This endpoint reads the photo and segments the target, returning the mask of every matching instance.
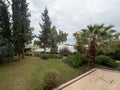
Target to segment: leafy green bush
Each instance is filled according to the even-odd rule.
[[[44,80],[44,90],[51,90],[57,86],[59,82],[60,78],[60,76],[59,72],[55,71],[56,70],[52,70],[50,71],[45,75]]]
[[[51,58],[51,55],[48,53],[43,53],[45,54],[41,54],[41,59],[47,59]]]
[[[9,62],[13,60],[12,58],[14,55],[14,48],[12,43],[5,39],[6,40],[1,41],[2,39],[0,41],[0,63],[2,63]]]
[[[117,63],[111,58],[109,56],[103,55],[99,55],[98,57],[97,55],[96,62],[98,64],[99,64],[107,66],[112,68],[117,67]]]
[[[79,53],[72,55],[67,58],[66,58],[62,61],[64,62],[70,65],[70,66],[78,68],[79,67],[84,66],[82,65],[86,63],[86,62],[84,58],[84,55]]]
[[[14,48],[12,44],[13,43],[7,42],[3,41],[5,42],[0,42],[0,57],[4,57],[2,58],[6,57],[10,57],[14,55]]]
[[[114,52],[116,53],[112,53],[108,54],[108,56],[116,60],[120,60],[120,52]]]

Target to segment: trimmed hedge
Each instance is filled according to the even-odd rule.
[[[110,57],[105,55],[99,55],[98,57],[97,55],[96,62],[98,64],[99,64],[113,68],[117,67],[117,63]]]
[[[78,68],[82,66],[84,66],[82,65],[86,63],[86,62],[84,58],[84,55],[79,53],[72,55],[67,58],[66,58],[62,61],[68,64],[73,67]]]

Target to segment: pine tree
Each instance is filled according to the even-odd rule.
[[[47,8],[45,8],[44,12],[42,14],[42,21],[44,22],[40,23],[40,28],[41,26],[42,31],[40,32],[39,39],[41,43],[41,47],[45,49],[44,50],[45,52],[47,47],[48,49],[50,46],[50,36],[51,28],[51,24],[50,17],[49,17]]]

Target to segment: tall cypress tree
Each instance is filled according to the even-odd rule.
[[[25,45],[29,43],[32,39],[32,28],[30,26],[30,19],[29,21],[30,13],[28,11],[28,2],[27,4],[26,0],[12,0],[13,5],[12,3],[13,17],[13,30],[14,42],[16,53],[20,54],[19,55],[19,57],[21,53],[23,58],[24,56],[24,51]]]
[[[13,15],[12,13],[13,25],[13,40],[15,49],[15,53],[20,55],[21,49],[20,38],[21,40],[21,22],[20,9],[20,0],[12,0],[12,11]]]
[[[8,4],[6,4],[4,0],[0,0],[0,59],[2,59],[6,57],[10,57],[13,56],[14,52],[13,54],[13,46],[11,42],[11,32],[9,18],[10,18],[9,15],[8,8]]]
[[[32,39],[32,32],[33,28],[30,27],[30,21],[29,17],[31,16],[29,11],[28,10],[28,2],[27,4],[26,0],[21,0],[21,11],[20,9],[21,13],[21,23],[22,33],[24,37],[23,38],[23,42],[24,44],[28,44]]]
[[[2,37],[7,39],[10,40],[11,36],[10,24],[9,19],[8,5],[3,1],[1,0],[0,3],[0,23],[1,33]]]
[[[39,37],[41,44],[40,46],[45,49],[43,50],[46,51],[46,48],[50,47],[50,38],[51,28],[51,24],[50,17],[49,17],[47,8],[45,8],[44,13],[43,11],[41,18],[42,16],[42,21],[44,22],[40,23],[40,26],[42,30],[40,33]]]

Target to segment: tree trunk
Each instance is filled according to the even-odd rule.
[[[95,40],[92,40],[89,47],[88,46],[88,50],[86,54],[86,58],[88,62],[88,66],[93,66],[96,58],[97,52],[97,44]]]
[[[18,58],[20,58],[20,52],[18,52]]]
[[[24,58],[24,49],[22,52],[22,58]]]

